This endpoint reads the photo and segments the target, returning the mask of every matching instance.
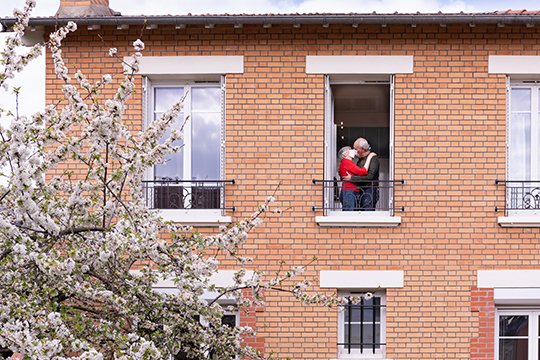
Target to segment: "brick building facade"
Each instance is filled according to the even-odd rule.
[[[540,13],[509,12],[492,14],[382,15],[288,15],[143,17],[115,16],[81,18],[78,31],[62,43],[65,61],[98,78],[106,71],[121,79],[122,65],[108,55],[108,47],[115,47],[122,56],[132,52],[131,44],[140,37],[146,45],[137,81],[138,91],[127,112],[135,132],[161,110],[157,104],[171,91],[190,92],[186,112],[191,112],[193,143],[215,143],[215,149],[189,147],[180,162],[187,173],[162,176],[161,180],[196,178],[197,153],[212,152],[217,167],[211,180],[230,180],[205,195],[216,198],[219,205],[204,203],[195,209],[156,204],[158,184],[150,182],[154,206],[161,207],[167,217],[196,225],[204,232],[214,232],[219,221],[234,221],[247,217],[280,184],[275,197],[282,209],[291,208],[278,217],[270,217],[251,237],[245,253],[257,258],[256,263],[269,274],[277,270],[281,258],[291,265],[304,265],[315,255],[319,259],[305,272],[319,290],[344,294],[374,290],[377,299],[344,313],[316,306],[304,307],[285,294],[268,293],[265,307],[245,317],[240,313],[238,322],[256,325],[258,338],[248,340],[267,353],[273,349],[279,357],[303,359],[369,358],[404,359],[538,359],[540,306],[540,103]],[[380,197],[376,211],[342,212],[334,190],[337,149],[363,135],[381,159]],[[47,60],[47,104],[59,101],[61,95],[49,56]],[[51,31],[52,19],[33,19],[30,24]],[[217,104],[207,98],[198,106],[196,98],[213,91]],[[167,196],[178,190],[168,188]],[[148,178],[157,180],[157,171]]]

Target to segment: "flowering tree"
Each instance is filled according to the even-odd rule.
[[[141,189],[144,171],[161,162],[163,157],[180,149],[173,143],[183,137],[175,130],[165,142],[161,141],[171,123],[177,119],[182,107],[182,98],[159,119],[137,134],[130,133],[123,118],[126,102],[134,90],[133,80],[144,45],[139,39],[134,44],[135,52],[126,75],[113,98],[103,101],[99,93],[113,81],[111,75],[103,75],[100,81],[92,83],[78,70],[74,85],[62,58],[61,41],[77,28],[74,22],[52,33],[47,43],[36,45],[24,55],[17,55],[34,1],[28,0],[23,11],[16,11],[15,35],[8,39],[1,60],[0,86],[7,89],[9,80],[46,47],[51,51],[57,77],[64,83],[62,90],[66,100],[63,106],[47,106],[45,110],[30,117],[0,111],[0,116],[12,118],[9,128],[0,127],[0,176],[7,180],[7,185],[0,185],[0,346],[6,353],[20,353],[26,359],[168,359],[178,354],[191,358],[207,358],[214,354],[221,358],[264,358],[256,350],[242,345],[242,338],[254,330],[246,327],[229,327],[221,323],[225,310],[217,301],[224,296],[233,297],[238,309],[262,304],[264,291],[277,290],[290,292],[304,303],[317,303],[335,307],[344,301],[335,297],[305,292],[310,282],[293,279],[302,273],[302,268],[285,269],[272,279],[257,270],[251,259],[241,256],[239,250],[252,229],[260,225],[273,200],[270,196],[252,216],[236,224],[221,227],[218,234],[205,236],[178,224],[163,221],[157,213],[146,208]],[[208,249],[218,250],[239,263],[232,287],[217,288],[210,279],[218,268],[219,261],[204,251]],[[178,291],[173,295],[152,290],[155,283],[165,279],[173,281]],[[85,169],[79,173],[58,170],[66,163]],[[209,292],[218,293],[213,301],[208,301],[203,295]],[[246,265],[255,270],[246,276]],[[203,326],[199,320],[199,315],[208,320]],[[110,49],[110,56],[116,56],[116,49]]]

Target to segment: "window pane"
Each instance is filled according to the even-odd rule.
[[[164,112],[172,107],[171,106],[180,100],[184,94],[184,88],[154,88],[154,110],[160,112]]]
[[[499,321],[499,337],[528,336],[528,316],[500,316]]]
[[[499,360],[528,360],[528,348],[527,339],[499,339]]]
[[[374,325],[364,325],[363,328],[363,343],[373,348],[373,343],[380,343],[380,325],[375,325],[375,327],[372,326]],[[381,346],[379,345],[375,345],[375,348],[377,349]],[[375,338],[373,332],[375,329]]]
[[[202,111],[221,112],[221,92],[220,88],[216,87],[210,88],[192,88],[192,107],[193,111]]]
[[[376,342],[375,349],[379,349],[381,345],[377,345],[380,343],[380,325],[375,325],[375,338],[373,335],[373,331],[374,329],[372,325],[367,325],[351,324],[350,329],[351,333],[350,343],[352,349],[361,349],[359,348],[368,349],[373,347]],[[344,333],[344,343],[349,343],[349,328],[346,326]],[[349,346],[345,345],[346,349]]]
[[[163,164],[155,165],[154,174],[156,180],[183,179],[183,160],[184,152],[183,148],[178,152],[164,157]],[[184,92],[184,88],[154,88],[154,120],[159,119],[163,114],[167,110],[175,103],[182,98]],[[184,123],[183,119],[185,118],[183,111],[171,126],[166,132],[160,143],[163,143],[171,134],[171,129],[180,130]],[[178,141],[173,144],[180,147],[183,143],[183,141]]]
[[[183,179],[183,168],[184,160],[183,162],[184,151],[183,146],[179,151],[179,152],[167,155],[163,158],[163,164],[155,165],[154,175],[156,180],[169,179]],[[180,113],[176,120],[166,132],[162,139],[160,141],[162,144],[171,134],[171,130],[174,129],[178,131],[182,128],[184,116],[184,113]],[[183,144],[183,140],[173,142],[174,146],[180,146]],[[156,120],[163,113],[155,113]]]
[[[511,110],[509,132],[510,136],[509,167],[509,176],[510,180],[529,180],[531,175],[531,117],[532,113],[531,108],[531,89],[517,89],[513,88],[511,94]]]
[[[221,121],[220,113],[193,113],[192,116],[192,179],[202,180],[206,179],[211,180],[216,180],[220,179],[220,143]]]
[[[224,315],[222,319],[222,324],[225,325],[226,325],[232,328],[236,326],[236,316],[231,314],[232,315]]]

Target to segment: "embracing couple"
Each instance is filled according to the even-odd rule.
[[[340,199],[344,211],[374,211],[379,197],[378,189],[379,169],[379,161],[375,153],[371,152],[369,143],[363,138],[358,138],[353,145],[354,149],[348,146],[341,148],[338,153],[338,159],[340,162],[339,173],[343,181]]]

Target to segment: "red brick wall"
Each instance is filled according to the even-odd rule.
[[[474,322],[477,326],[477,334],[471,338],[471,359],[477,360],[484,359],[494,359],[494,349],[495,323],[495,310],[493,289],[479,289],[475,287],[471,287],[471,311],[474,315],[476,312],[478,319]]]
[[[493,292],[476,289],[476,269],[540,269],[539,228],[500,228],[494,206],[504,205],[504,190],[495,180],[505,178],[506,97],[504,75],[488,74],[488,55],[540,55],[539,29],[522,26],[407,26],[303,26],[299,29],[275,26],[269,28],[248,25],[241,29],[226,26],[209,29],[194,26],[180,31],[171,26],[143,32],[146,56],[244,55],[245,73],[227,76],[226,159],[226,178],[238,180],[227,192],[228,205],[235,205],[234,221],[250,214],[281,183],[277,196],[282,209],[292,206],[282,217],[269,219],[253,233],[245,252],[257,258],[257,262],[269,274],[276,270],[280,259],[292,265],[301,265],[317,254],[319,261],[306,274],[315,281],[320,270],[405,270],[405,287],[387,290],[387,359],[466,359],[493,358]],[[396,186],[396,205],[406,207],[398,228],[320,228],[310,207],[321,202],[321,188],[311,183],[312,178],[323,178],[324,79],[322,75],[306,75],[305,55],[414,55],[414,74],[395,75],[395,179],[406,179],[406,184]],[[337,313],[321,307],[302,307],[287,295],[272,293],[267,295],[267,307],[248,320],[256,323],[266,351],[275,350],[280,357],[333,359],[337,356]],[[73,63],[96,76],[104,70],[119,74],[122,66],[107,56],[108,51],[99,38],[98,33],[123,56],[130,51],[129,45],[140,35],[140,29],[120,30],[105,27],[97,31],[82,30],[65,42],[64,49],[67,64]],[[135,129],[140,126],[141,92],[132,99],[128,113]],[[57,87],[48,86],[48,102],[60,98]],[[48,82],[52,79],[50,57],[48,63]]]

